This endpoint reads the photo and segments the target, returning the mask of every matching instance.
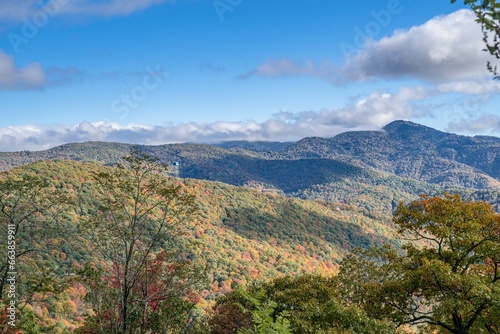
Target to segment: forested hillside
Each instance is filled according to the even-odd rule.
[[[180,165],[179,171],[181,177],[215,180],[235,185],[244,185],[250,182],[257,182],[288,194],[306,190],[312,186],[340,181],[347,176],[354,177],[360,175],[379,178],[381,173],[404,177],[445,187],[461,187],[483,189],[498,189],[500,185],[500,138],[482,136],[468,137],[442,132],[410,122],[396,121],[384,127],[383,131],[347,132],[331,138],[306,138],[294,143],[258,142],[227,142],[215,146],[199,144],[175,144],[156,146],[137,146],[169,165],[177,161]],[[57,159],[71,159],[79,161],[92,161],[102,164],[113,164],[128,152],[132,145],[114,143],[88,142],[62,145],[49,150],[36,152],[22,152],[0,153],[0,169],[4,170],[38,160]]]
[[[282,154],[291,158],[331,158],[338,159],[363,166],[369,166],[379,170],[414,179],[447,186],[460,186],[480,188],[494,188],[499,186],[498,179],[500,175],[500,139],[495,137],[487,137],[483,136],[469,137],[446,133],[410,122],[402,121],[396,121],[384,127],[383,131],[360,132],[346,132],[329,139],[317,138],[306,138],[285,149]]]
[[[333,202],[306,201],[215,182],[190,179],[169,179],[179,185],[183,192],[194,195],[197,211],[184,226],[184,237],[191,245],[185,250],[191,260],[204,269],[203,287],[197,292],[204,301],[214,301],[216,297],[231,290],[231,286],[237,283],[244,284],[288,274],[315,273],[327,274],[336,272],[338,262],[346,252],[356,247],[365,247],[391,242],[394,229],[388,221],[378,221],[365,215],[354,206]],[[95,200],[95,186],[93,175],[111,168],[88,162],[64,161],[43,161],[10,170],[1,175],[3,181],[15,181],[27,176],[46,182],[48,189],[62,192],[72,200],[63,203],[51,214],[51,219],[43,220],[43,233],[21,225],[18,234],[20,245],[30,246],[37,250],[21,262],[26,268],[36,263],[40,275],[51,267],[56,280],[47,284],[55,284],[58,275],[73,273],[90,261],[98,263],[102,261],[91,249],[80,233],[80,219],[91,213]],[[43,318],[46,325],[55,324],[62,328],[72,328],[82,321],[85,308],[82,300],[84,292],[76,285],[55,295],[39,292],[35,293],[36,301],[30,304],[36,316]],[[57,310],[65,305],[76,305],[74,311],[62,312]],[[44,282],[42,276],[30,277],[21,277],[19,281],[40,280]]]

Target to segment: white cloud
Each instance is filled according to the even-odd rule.
[[[475,16],[472,11],[464,9],[448,15],[435,17],[421,25],[405,30],[395,31],[391,36],[383,38],[377,41],[369,41],[355,54],[348,56],[343,65],[337,65],[327,62],[319,64],[308,61],[301,63],[288,59],[270,59],[250,71],[239,76],[240,80],[254,76],[265,77],[307,76],[319,78],[337,84],[369,80],[379,78],[385,79],[416,78],[432,82],[442,82],[484,77],[489,74],[486,68],[487,61],[491,57],[484,51],[483,37],[480,25],[475,22]]]
[[[332,136],[331,127],[337,127],[345,129],[353,128],[368,129],[374,129],[379,128],[396,119],[405,119],[414,116],[418,116],[418,110],[414,107],[414,103],[426,98],[430,94],[421,88],[403,88],[394,95],[387,93],[375,92],[354,102],[340,109],[325,109],[318,112],[303,112],[295,114],[283,113],[279,115],[281,119],[285,120],[287,124],[295,125],[293,131],[298,131],[302,128],[321,136]]]
[[[107,17],[119,15],[128,15],[145,9],[152,6],[167,2],[171,2],[174,0],[109,0],[105,1],[89,0],[17,0],[3,0],[0,4],[0,21],[11,21],[32,20],[34,16],[46,13],[50,16],[61,15],[81,15],[88,16]]]
[[[342,72],[344,78],[348,80],[363,80],[373,78],[386,78],[415,77],[430,81],[444,81],[480,77],[487,75],[486,64],[489,56],[483,51],[484,47],[480,25],[475,22],[475,16],[472,11],[463,9],[448,15],[435,17],[422,25],[403,31],[396,31],[393,35],[374,42],[368,43],[357,55],[348,59]]]
[[[0,49],[0,90],[37,90],[42,89],[46,82],[44,71],[39,63],[33,63],[21,68],[17,67],[12,56],[5,54]]]
[[[492,80],[480,79],[482,80],[474,80],[454,81],[438,85],[436,88],[436,90],[442,93],[451,93],[474,94],[487,94],[500,93],[500,82]]]
[[[449,123],[447,130],[452,132],[477,134],[478,133],[496,133],[500,132],[500,117],[496,115],[484,115],[474,119],[466,118],[461,118],[457,121]]]
[[[96,122],[92,123],[86,122],[70,126],[57,125],[47,126],[35,126],[31,125],[0,128],[0,151],[31,150],[39,150],[70,142],[97,141],[109,141],[144,144],[160,144],[180,142],[192,142],[211,143],[230,140],[276,140],[281,141],[296,140],[309,136],[329,137],[348,130],[358,130],[379,129],[393,120],[418,116],[418,109],[414,109],[414,103],[427,98],[427,92],[420,88],[404,88],[394,94],[382,92],[375,92],[342,108],[336,109],[325,109],[318,111],[307,111],[298,113],[282,112],[278,113],[268,120],[259,123],[254,121],[236,122],[222,121],[202,124],[198,123],[188,123],[176,125],[153,126],[137,124],[121,125],[114,123]]]

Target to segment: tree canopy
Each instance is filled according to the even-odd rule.
[[[63,189],[57,189],[50,184],[49,180],[38,175],[36,170],[23,170],[19,169],[8,172],[0,176],[0,226],[6,230],[5,241],[0,251],[0,313],[2,317],[0,324],[0,330],[4,330],[21,326],[21,320],[11,322],[9,326],[5,324],[10,321],[3,313],[12,302],[16,304],[14,311],[17,315],[17,320],[26,316],[25,309],[33,299],[33,295],[37,294],[44,300],[48,295],[62,291],[70,281],[68,277],[62,274],[68,269],[64,262],[63,257],[54,255],[60,255],[58,249],[63,248],[68,242],[58,239],[57,235],[64,231],[61,215],[59,211],[63,205],[68,205],[72,199],[68,192]]]
[[[193,300],[197,298],[195,294],[190,295],[193,282],[193,270],[188,259],[183,254],[178,237],[183,231],[182,223],[195,211],[193,195],[183,193],[180,185],[174,183],[172,179],[165,176],[167,167],[148,155],[138,150],[133,150],[129,156],[124,157],[125,163],[95,174],[96,190],[94,208],[82,216],[82,229],[95,250],[107,265],[99,267],[89,263],[83,272],[88,293],[87,300],[93,308],[95,316],[88,319],[86,328],[99,333],[149,333],[152,329],[170,333],[186,326],[187,316],[194,305]]]
[[[342,263],[340,277],[346,300],[361,307],[373,318],[389,318],[399,324],[425,325],[429,329],[436,329],[442,332],[459,334],[476,333],[498,333],[500,329],[500,216],[485,202],[464,202],[459,195],[444,194],[443,196],[431,197],[423,196],[418,200],[406,205],[402,203],[398,206],[393,219],[399,230],[400,236],[411,242],[405,245],[403,255],[391,247],[358,251],[357,254],[347,256]],[[419,241],[420,247],[413,242]]]

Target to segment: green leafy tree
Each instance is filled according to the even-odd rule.
[[[261,289],[256,290],[251,293],[240,286],[238,291],[241,296],[253,306],[250,312],[252,316],[253,328],[243,328],[238,331],[238,334],[292,334],[290,327],[290,323],[287,318],[289,315],[287,311],[280,312],[278,315],[273,316],[278,305],[275,301],[270,300],[266,298],[265,291]]]
[[[276,279],[263,286],[267,295],[278,304],[275,312],[288,312],[291,326],[294,333],[315,333],[319,334],[336,333],[353,334],[357,333],[374,334],[393,334],[397,325],[388,320],[379,320],[368,316],[364,310],[359,307],[345,303],[339,292],[339,282],[337,277],[326,277],[315,275],[303,275],[296,277],[288,276]]]
[[[484,50],[497,59],[500,59],[500,3],[496,0],[464,0],[464,4],[469,5],[474,12],[477,18],[477,22],[481,24],[483,35],[483,40],[486,47]],[[500,79],[497,70],[497,65],[492,65],[490,61],[487,64],[487,69],[495,75],[496,79]],[[451,0],[451,3],[455,3],[457,0]]]
[[[473,333],[498,333],[500,329],[500,270],[500,216],[485,202],[464,202],[459,195],[445,195],[432,198],[425,196],[407,205],[399,204],[394,216],[394,222],[399,229],[399,234],[411,242],[404,246],[405,254],[400,254],[391,247],[359,251],[343,260],[339,277],[342,283],[343,294],[347,301],[364,309],[370,317],[381,319],[387,317],[401,325],[406,324],[426,326],[426,331],[435,330],[446,333],[464,334]]]
[[[407,301],[412,294],[412,290],[398,280],[404,271],[402,267],[402,258],[392,246],[387,245],[379,248],[361,249],[356,249],[342,260],[338,277],[340,298],[344,304],[355,306],[363,310],[370,319],[390,319],[397,323],[402,323],[405,319],[405,315],[399,312],[401,303],[406,306]]]
[[[167,167],[148,155],[138,150],[133,150],[130,155],[124,158],[125,163],[95,174],[95,182],[97,187],[94,210],[82,218],[82,229],[88,237],[99,258],[105,260],[107,265],[102,268],[87,266],[87,286],[89,290],[88,299],[97,315],[89,319],[88,325],[101,333],[144,333],[160,329],[164,332],[170,332],[182,325],[186,326],[186,316],[194,303],[188,301],[196,296],[189,296],[193,270],[182,252],[180,236],[183,230],[182,224],[195,211],[194,197],[184,192],[180,185],[165,176]]]
[[[2,231],[0,258],[0,307],[4,302],[15,301],[17,309],[21,315],[24,308],[31,300],[33,294],[38,293],[44,294],[62,291],[68,284],[69,280],[60,264],[51,253],[65,242],[59,238],[62,228],[59,222],[59,211],[63,205],[69,204],[71,199],[67,191],[54,187],[50,180],[39,176],[35,170],[26,169],[22,171],[14,170],[4,173],[0,177],[0,224]],[[16,291],[8,290],[9,282],[15,282]],[[13,281],[9,272],[15,272]],[[7,320],[4,316],[2,323]]]
[[[317,275],[302,275],[300,276],[285,276],[257,286],[251,286],[244,290],[240,287],[219,300],[216,306],[214,315],[210,321],[212,333],[224,334],[247,333],[258,333],[277,328],[295,333],[331,334],[335,333],[352,334],[360,333],[373,334],[395,334],[396,324],[386,319],[380,320],[369,317],[365,311],[356,305],[345,303],[339,292],[339,283],[336,277],[325,277]]]

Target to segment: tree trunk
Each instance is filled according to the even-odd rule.
[[[455,325],[455,329],[454,333],[457,334],[469,334],[469,330],[463,325],[462,317],[456,314],[453,314],[452,316],[454,327]]]
[[[125,284],[127,283],[125,278],[124,285],[124,290],[122,302],[122,313],[121,317],[122,323],[122,332],[125,334],[127,333],[127,324],[128,300],[128,290],[126,285]]]

